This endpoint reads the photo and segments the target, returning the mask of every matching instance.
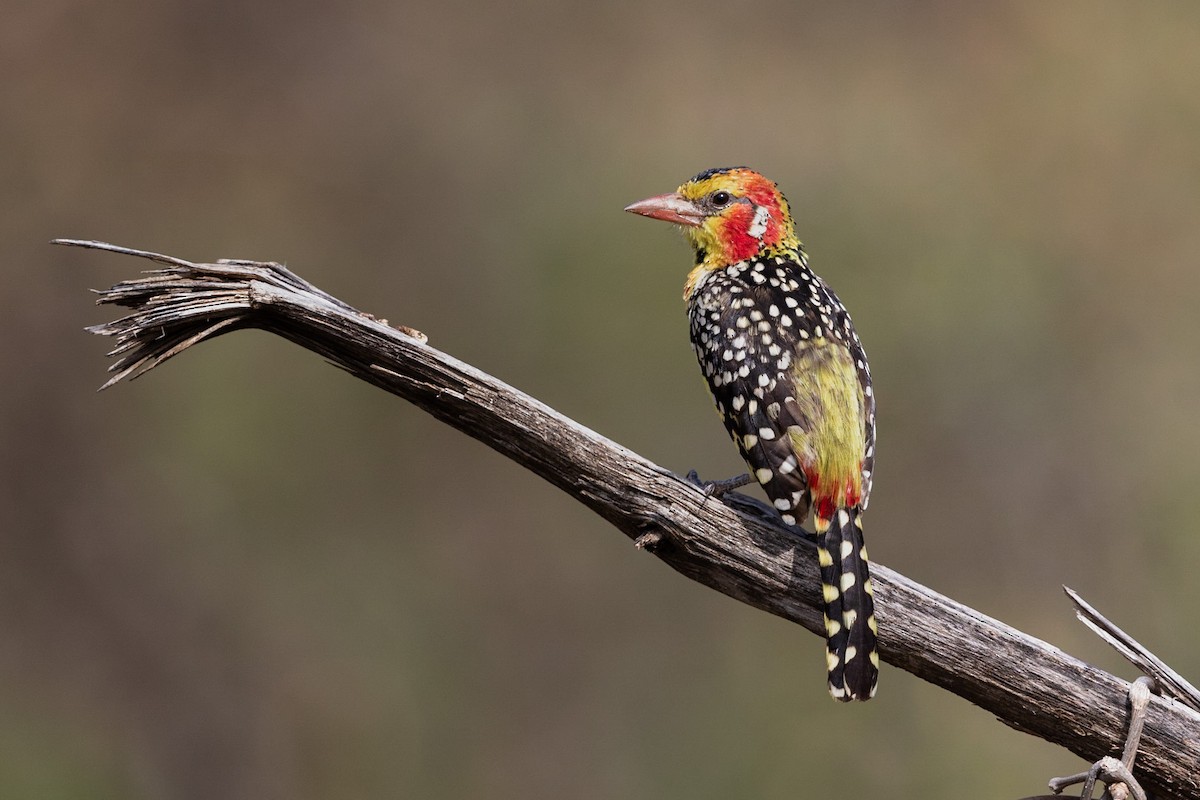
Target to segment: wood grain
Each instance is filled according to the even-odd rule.
[[[336,299],[275,263],[229,261],[198,263],[98,242],[55,240],[59,244],[103,250],[155,260],[161,267],[100,292],[99,303],[129,307],[129,315],[89,330],[116,339],[110,384],[137,376],[205,339],[250,326],[285,337],[362,379],[411,402],[437,418],[487,444],[579,500],[676,571],[729,596],[823,635],[815,547],[776,522],[775,512],[749,497],[732,493],[719,500],[707,496],[692,483],[566,417],[532,397],[430,346],[419,332],[395,328]],[[1128,683],[875,563],[874,572],[881,659],[985,708],[1007,725],[1065,747],[1089,761],[1120,753],[1126,724]],[[1182,705],[1156,697],[1151,702],[1135,774],[1157,795],[1200,800],[1200,715]]]

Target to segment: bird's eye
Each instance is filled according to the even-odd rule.
[[[729,192],[721,190],[713,193],[710,198],[712,205],[719,208],[728,205],[732,198]]]

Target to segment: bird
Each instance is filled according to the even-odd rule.
[[[758,482],[786,525],[799,527],[811,511],[815,531],[825,621],[828,689],[835,700],[869,700],[876,692],[879,660],[872,584],[861,522],[872,486],[875,452],[875,400],[867,357],[847,311],[833,290],[809,268],[809,258],[796,234],[789,204],[776,183],[746,166],[703,170],[674,191],[629,204],[625,211],[678,225],[696,256],[684,287],[691,342],[724,424],[753,475],[740,483]],[[736,479],[711,485],[725,491]]]

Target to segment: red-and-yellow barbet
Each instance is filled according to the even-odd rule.
[[[795,230],[787,201],[774,182],[746,167],[710,169],[697,175],[673,193],[652,197],[627,206],[627,211],[680,225],[695,253],[695,266],[688,275],[684,289],[692,343],[725,425],[751,470],[787,526],[799,525],[812,510],[823,589],[829,690],[836,700],[867,700],[875,694],[878,669],[873,595],[861,522],[871,488],[875,439],[875,404],[867,358],[849,315],[833,290],[811,270]]]

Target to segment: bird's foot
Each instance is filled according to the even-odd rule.
[[[690,470],[687,474],[687,479],[703,490],[706,497],[714,497],[719,498],[723,495],[733,490],[752,483],[754,479],[748,474],[743,474],[739,476],[723,480],[713,481],[702,481],[695,470]]]

